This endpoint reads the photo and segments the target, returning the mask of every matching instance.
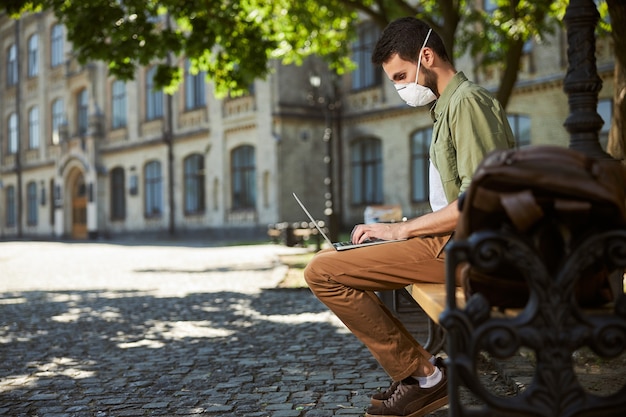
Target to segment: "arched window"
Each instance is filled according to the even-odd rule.
[[[232,205],[232,209],[254,209],[256,206],[256,177],[255,154],[255,147],[248,145],[244,145],[233,149],[231,153],[232,191],[231,189]]]
[[[378,26],[372,22],[366,22],[358,27],[358,36],[352,45],[352,59],[357,65],[357,69],[352,72],[352,90],[359,90],[378,85],[381,83],[382,76],[380,70],[371,63],[371,55],[380,33]]]
[[[34,77],[38,75],[39,71],[39,56],[38,35],[34,34],[28,39],[28,64],[27,73],[29,77]]]
[[[19,133],[18,130],[18,119],[16,113],[11,113],[8,119],[8,128],[7,132],[8,136],[8,143],[7,154],[16,154],[18,150]]]
[[[527,146],[531,144],[531,126],[530,117],[525,115],[515,114],[508,114],[507,117],[515,138],[517,147],[522,147]]]
[[[38,106],[33,106],[28,113],[28,125],[29,149],[35,149],[39,148],[40,144],[40,138],[39,115]]]
[[[126,127],[127,123],[127,108],[126,85],[123,81],[117,80],[112,84],[111,108],[112,120],[112,128],[115,129]]]
[[[432,136],[432,128],[429,127],[415,132],[411,138],[411,198],[413,202],[426,202],[429,198],[429,149]]]
[[[64,103],[62,99],[56,99],[52,105],[52,144],[60,144],[60,128],[65,122],[64,107]]]
[[[15,44],[13,44],[8,48],[7,55],[7,76],[6,80],[7,82],[7,86],[12,86],[17,84],[19,75],[18,73],[17,48]]]
[[[36,182],[32,181],[27,184],[27,224],[31,226],[37,225],[38,219],[38,204],[37,187]]]
[[[205,181],[204,162],[204,157],[200,154],[192,154],[184,160],[184,208],[185,214],[197,214],[205,211],[205,198],[204,185]]]
[[[154,79],[156,72],[156,66],[152,66],[146,74],[146,120],[153,120],[163,117],[163,94],[162,90],[156,90]]]
[[[77,131],[79,136],[85,136],[88,132],[88,93],[86,88],[83,88],[77,95]]]
[[[51,34],[50,43],[51,41],[51,47],[50,51],[51,55],[51,66],[56,67],[64,63],[64,39],[63,28],[61,24],[57,24],[52,27]]]
[[[162,187],[161,164],[159,161],[151,161],[146,164],[144,170],[144,195],[145,217],[160,217],[163,212],[163,192]]]
[[[17,217],[16,214],[16,201],[15,188],[13,185],[9,185],[6,189],[6,209],[5,207],[6,213],[6,227],[15,227],[17,223],[16,222]]]
[[[205,81],[206,75],[205,71],[200,71],[195,74],[191,72],[191,65],[188,59],[185,62],[185,109],[190,110],[202,107],[206,105]]]
[[[124,168],[118,167],[111,170],[110,179],[110,216],[111,220],[125,220],[125,177]]]
[[[379,204],[383,203],[383,166],[381,146],[381,140],[373,138],[366,138],[354,142],[351,146],[351,172],[352,176],[351,193],[351,199],[353,204],[365,205],[366,204]]]

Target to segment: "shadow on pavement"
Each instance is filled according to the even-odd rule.
[[[315,415],[332,415],[332,409],[353,409],[358,416],[368,401],[361,374],[365,373],[370,383],[373,376],[386,385],[386,376],[367,352],[307,290],[272,290],[253,295],[226,291],[161,298],[142,291],[32,291],[0,294],[0,414],[13,416],[54,414],[78,416],[133,415],[191,415],[202,413],[244,416],[271,415],[274,410],[292,410],[283,415],[302,415],[316,406]],[[320,403],[328,403],[328,408],[319,407]]]

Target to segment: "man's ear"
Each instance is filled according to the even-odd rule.
[[[436,55],[432,49],[428,47],[425,47],[422,52],[422,66],[427,66],[425,67],[429,69],[433,66],[436,56]]]

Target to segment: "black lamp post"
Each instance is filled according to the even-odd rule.
[[[323,180],[325,188],[324,201],[325,199],[324,213],[327,219],[328,230],[330,239],[336,241],[338,237],[339,226],[337,204],[336,206],[334,172],[335,167],[334,160],[335,152],[333,152],[334,145],[332,137],[336,136],[333,127],[337,120],[337,111],[340,107],[340,103],[334,82],[330,95],[319,94],[321,83],[321,77],[315,73],[310,76],[309,81],[314,92],[310,98],[313,103],[322,108],[324,115],[325,127],[322,139],[325,144],[325,154],[323,160],[326,166],[326,175]]]
[[[564,124],[565,127],[570,134],[570,148],[584,153],[595,158],[610,159],[609,155],[602,150],[599,140],[599,132],[604,122],[597,111],[598,94],[602,86],[602,81],[597,72],[595,53],[595,30],[600,17],[597,7],[593,0],[571,0],[567,8],[563,19],[567,29],[568,49],[567,53],[569,64],[564,83],[564,90],[568,97],[570,113]]]

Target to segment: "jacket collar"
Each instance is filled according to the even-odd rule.
[[[469,80],[462,71],[458,71],[455,75],[450,81],[441,94],[437,101],[435,105],[431,110],[431,116],[434,123],[439,118],[443,110],[448,107],[451,98],[454,94],[460,85]]]

